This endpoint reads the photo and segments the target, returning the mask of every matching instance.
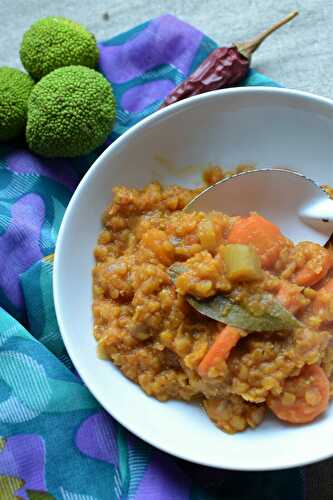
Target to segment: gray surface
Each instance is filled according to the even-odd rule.
[[[19,66],[18,50],[23,32],[35,19],[49,15],[64,15],[83,23],[96,34],[98,39],[108,38],[145,20],[167,12],[172,13],[193,24],[222,44],[243,40],[251,36],[294,9],[300,10],[300,16],[287,26],[267,40],[255,56],[253,62],[255,67],[286,86],[304,90],[324,96],[333,98],[333,0],[168,0],[56,0],[52,1],[38,0],[0,0],[0,12],[1,26],[0,37],[1,57],[0,64]],[[105,21],[102,16],[106,11],[109,15],[109,20]]]
[[[34,20],[49,15],[62,15],[83,23],[101,39],[108,38],[148,19],[168,12],[174,14],[196,26],[221,44],[226,44],[247,39],[296,8],[300,11],[300,16],[287,26],[267,40],[254,57],[253,66],[286,86],[311,92],[324,96],[333,98],[333,0],[208,0],[80,0],[29,0],[0,0],[0,17],[1,21],[0,40],[0,65],[10,65],[20,67],[18,52],[22,34]],[[333,461],[325,461],[307,468],[307,500],[328,500],[333,497],[332,489]],[[103,16],[107,12],[110,18],[104,21]]]

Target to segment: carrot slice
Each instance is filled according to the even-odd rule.
[[[301,293],[302,288],[298,287],[298,286],[287,281],[281,281],[280,287],[276,297],[282,304],[287,310],[294,314],[301,309],[304,305],[304,298]]]
[[[297,272],[294,279],[297,284],[302,286],[306,286],[310,287],[317,283],[326,276],[333,264],[333,260],[329,252],[324,248],[319,245],[315,257],[316,261],[315,264],[311,258],[304,267]]]
[[[329,402],[329,391],[330,393],[329,381],[323,369],[317,365],[305,365],[298,376],[289,378],[284,385],[284,392],[278,396],[270,396],[267,401],[268,406],[278,418],[287,422],[298,424],[307,423],[312,421],[326,410]]]
[[[279,228],[269,221],[261,216],[256,214],[251,214],[249,217],[238,219],[232,227],[228,237],[228,242],[250,245],[255,248],[256,252],[260,256],[262,265],[264,268],[268,268],[272,267],[278,258],[281,250],[287,241],[280,231]]]
[[[244,332],[241,329],[230,326],[225,326],[218,335],[210,348],[201,361],[198,367],[198,372],[200,376],[204,376],[208,374],[209,369],[213,367],[221,360],[226,360],[228,357],[232,349],[237,343]]]
[[[290,255],[291,262],[296,266],[296,271],[292,278],[294,282],[301,286],[306,286],[310,287],[320,282],[327,274],[333,264],[333,260],[330,252],[319,244],[307,241],[304,241],[299,243],[291,250]]]

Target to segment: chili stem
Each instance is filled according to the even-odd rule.
[[[245,42],[236,44],[236,47],[241,54],[247,59],[250,60],[251,56],[253,53],[269,35],[290,21],[298,15],[298,11],[294,11],[279,21],[274,24],[269,28],[258,35],[256,37]]]

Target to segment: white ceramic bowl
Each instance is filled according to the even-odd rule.
[[[269,417],[258,429],[231,436],[219,431],[198,406],[176,401],[161,403],[145,395],[138,386],[126,379],[110,362],[99,359],[96,355],[96,344],[92,334],[92,284],[91,271],[94,264],[93,251],[101,227],[100,220],[103,209],[110,202],[113,185],[142,186],[155,179],[168,183],[178,183],[189,186],[199,183],[201,169],[209,163],[221,164],[229,169],[240,163],[253,163],[258,167],[288,167],[299,170],[315,180],[333,185],[333,102],[305,93],[277,88],[240,88],[213,92],[184,101],[156,113],[135,126],[115,142],[99,157],[80,183],[67,209],[57,241],[54,271],[54,294],[57,317],[65,345],[78,372],[92,393],[110,414],[133,433],[162,450],[191,461],[215,467],[240,470],[261,470],[285,468],[313,462],[333,455],[333,404],[323,417],[309,425],[291,427]]]

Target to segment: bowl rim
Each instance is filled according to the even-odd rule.
[[[67,351],[76,370],[89,391],[105,411],[133,434],[155,448],[181,459],[201,465],[228,470],[251,471],[280,470],[311,464],[333,456],[333,451],[313,453],[311,457],[285,464],[272,465],[267,468],[255,464],[236,468],[227,464],[217,464],[205,459],[194,459],[188,455],[185,449],[183,453],[176,452],[172,449],[172,445],[164,445],[156,444],[151,436],[145,431],[141,432],[132,426],[127,424],[126,420],[117,416],[110,409],[106,409],[103,403],[99,398],[94,389],[90,387],[89,378],[81,370],[79,357],[72,350],[70,344],[70,338],[67,334],[61,311],[60,262],[60,255],[66,227],[72,211],[83,188],[90,180],[107,157],[112,156],[113,152],[125,144],[140,131],[162,118],[211,100],[218,99],[231,95],[240,96],[249,94],[262,96],[277,95],[294,98],[304,102],[314,103],[333,110],[333,100],[304,91],[278,87],[270,87],[254,86],[252,87],[238,87],[213,91],[183,100],[161,109],[144,118],[125,132],[104,150],[100,156],[96,159],[78,184],[66,208],[61,224],[55,246],[53,272],[53,293],[56,316],[61,336]],[[147,397],[142,391],[142,397]]]

